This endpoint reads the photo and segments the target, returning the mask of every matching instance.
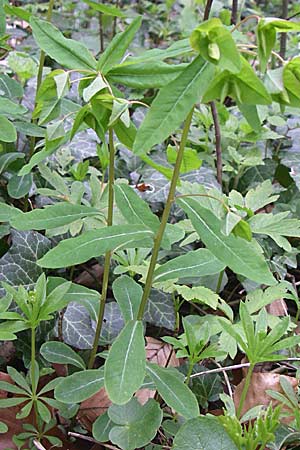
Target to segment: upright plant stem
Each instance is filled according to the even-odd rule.
[[[34,384],[35,376],[35,356],[36,352],[35,343],[35,329],[33,326],[31,329],[31,365],[30,370],[31,368],[30,376],[31,374],[31,381],[34,395],[36,392],[36,388]]]
[[[213,0],[207,0],[204,13],[204,16],[203,21],[208,20],[210,13],[213,2]]]
[[[45,61],[45,53],[42,49],[40,53],[38,72],[37,77],[37,82],[35,95],[35,99],[34,106],[36,106],[37,94],[42,82],[42,78],[44,65]],[[49,0],[48,10],[47,11],[46,20],[50,22],[52,18],[53,8],[54,8],[55,0]],[[36,140],[34,136],[32,136],[30,142],[30,144],[29,157],[33,156],[35,145]],[[34,123],[37,121],[33,120],[32,122]]]
[[[104,50],[104,41],[103,28],[102,17],[102,13],[99,13],[99,17],[98,15],[99,21],[99,30],[100,46],[100,52],[102,53]]]
[[[281,33],[280,40],[280,51],[279,53],[282,58],[285,59],[286,52],[287,38],[287,33]],[[288,10],[289,0],[282,0],[282,13],[281,17],[284,19],[287,19],[288,15]]]
[[[174,169],[169,191],[168,196],[161,220],[160,226],[156,235],[154,239],[154,245],[151,259],[148,271],[144,290],[142,299],[138,313],[138,320],[142,320],[151,288],[152,284],[153,276],[158,257],[160,247],[163,236],[167,223],[172,204],[174,199],[177,183],[179,177],[181,164],[188,135],[189,129],[191,124],[193,113],[194,107],[187,117],[184,127],[180,144]]]
[[[244,404],[250,384],[252,375],[255,365],[256,364],[250,364],[245,381],[244,387],[242,392],[238,408],[237,413],[237,417],[240,419]]]
[[[211,101],[210,104],[213,120],[214,124],[215,136],[216,160],[217,176],[217,180],[222,187],[222,158],[221,137],[221,133],[219,121],[218,114],[215,102]]]
[[[237,23],[238,7],[238,0],[232,0],[232,4],[231,17],[231,24],[235,25]]]
[[[93,345],[90,356],[88,367],[91,368],[93,367],[96,355],[100,337],[103,320],[104,313],[108,287],[110,266],[111,258],[111,251],[105,253],[105,256],[103,278],[102,286],[102,290],[96,329],[95,334]],[[113,219],[113,211],[114,193],[113,189],[114,185],[114,167],[115,151],[113,139],[113,130],[109,127],[109,170],[108,193],[108,207],[107,226],[111,226]]]

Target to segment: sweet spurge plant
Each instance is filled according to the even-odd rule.
[[[299,439],[299,398],[292,385],[284,376],[273,385],[257,386],[263,397],[252,401],[256,373],[284,373],[293,381],[299,372],[299,311],[297,262],[300,238],[298,121],[300,104],[300,58],[297,52],[300,27],[297,8],[290,2],[220,2],[204,1],[110,2],[82,1],[17,4],[0,0],[1,63],[0,84],[0,216],[1,260],[0,340],[15,350],[2,367],[0,410],[0,433],[9,436],[1,448],[40,449],[81,444],[84,439],[119,449],[236,450],[295,448]],[[90,398],[109,401],[88,427],[81,414]],[[154,358],[149,339],[156,337],[160,346]],[[6,420],[5,411],[13,407],[14,426]],[[237,382],[232,373],[239,373],[242,389],[232,387]],[[17,27],[22,28],[22,41],[17,41]]]

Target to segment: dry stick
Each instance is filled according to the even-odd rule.
[[[287,40],[287,33],[281,33],[280,40],[280,49],[279,53],[282,58],[285,59],[286,50]],[[282,0],[282,19],[287,19],[288,15],[288,10],[289,0]]]
[[[204,14],[204,16],[203,21],[208,20],[210,13],[213,2],[213,0],[208,0],[206,3]]]
[[[154,245],[145,285],[141,302],[137,318],[138,320],[142,320],[152,285],[153,277],[157,261],[161,243],[174,199],[176,190],[177,182],[179,178],[181,164],[188,135],[192,119],[194,108],[194,106],[187,117],[183,130],[180,144],[175,165],[167,199],[159,228],[154,238]]]
[[[72,432],[68,432],[68,434],[69,436],[85,440],[102,446],[108,449],[113,450],[119,450],[119,447],[117,447],[104,443],[100,443],[91,437],[78,433]]]
[[[97,352],[100,337],[104,314],[107,292],[108,287],[110,266],[111,257],[111,253],[109,250],[105,255],[104,268],[102,286],[102,290],[99,311],[96,330],[93,345],[90,356],[88,367],[90,369],[93,367]],[[114,181],[114,165],[115,151],[113,139],[113,132],[112,128],[109,128],[109,171],[108,194],[108,209],[107,226],[111,226],[113,219],[113,211],[114,193],[113,189]]]
[[[237,23],[238,7],[238,0],[232,0],[232,5],[231,20],[231,24],[235,25]]]
[[[211,101],[210,104],[213,119],[214,125],[215,134],[216,148],[216,156],[217,176],[217,180],[221,187],[222,185],[222,159],[221,138],[221,133],[217,110],[215,102]]]

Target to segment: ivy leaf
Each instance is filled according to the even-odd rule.
[[[108,413],[109,417],[116,426],[113,426],[109,434],[109,438],[112,443],[124,450],[133,450],[144,447],[147,444],[154,438],[161,423],[163,414],[158,403],[152,399],[148,400],[146,404],[142,406],[134,396],[126,405],[113,405],[109,408]]]
[[[132,396],[140,387],[144,381],[146,357],[144,340],[143,325],[141,321],[132,320],[127,324],[113,344],[109,352],[105,365],[105,387],[109,397],[113,403],[122,405],[128,402]]]
[[[93,56],[83,44],[74,40],[65,38],[61,32],[57,28],[47,21],[41,20],[35,17],[31,17],[30,23],[33,33],[33,35],[39,47],[47,54],[57,62],[68,69],[76,69],[80,71],[80,69],[94,71],[96,67],[96,62]]]
[[[178,203],[188,215],[201,239],[209,250],[236,273],[240,274],[259,283],[270,285],[276,284],[276,281],[272,275],[263,256],[261,248],[254,240],[250,243],[243,239],[232,235],[226,236],[221,232],[222,223],[212,212],[207,209],[202,207],[198,202],[193,199],[179,199]]]
[[[23,232],[12,230],[11,233],[12,241],[12,245],[8,251],[0,260],[0,281],[5,281],[15,287],[22,285],[28,289],[32,289],[39,276],[42,274],[42,270],[36,263],[37,259],[43,256],[51,247],[51,242],[43,235],[33,231]]]
[[[220,423],[217,417],[208,415],[204,416],[201,416],[188,421],[181,427],[175,437],[173,445],[173,450],[215,450],[216,448],[219,450],[238,450],[235,444]]]

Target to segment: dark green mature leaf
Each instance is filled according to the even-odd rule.
[[[85,364],[81,357],[73,350],[68,346],[62,342],[50,341],[51,342],[46,342],[41,346],[40,351],[41,355],[48,361],[53,363],[64,364],[69,364],[80,368],[85,370]]]
[[[16,98],[20,98],[23,96],[24,92],[22,87],[21,84],[14,79],[5,74],[0,74],[0,95],[11,99]]]
[[[36,263],[37,259],[43,256],[51,247],[51,242],[43,235],[33,231],[22,232],[11,230],[12,245],[9,250],[0,260],[0,281],[5,281],[15,287],[22,285],[26,288],[32,289],[39,276],[42,272],[42,270]]]
[[[133,450],[144,447],[147,444],[155,437],[157,431],[161,424],[163,414],[158,403],[151,398],[143,407],[134,396],[126,405],[112,405],[107,412],[110,418],[116,426],[113,426],[109,434],[109,437],[112,443],[124,450]]]
[[[143,18],[139,16],[133,20],[129,26],[122,32],[117,34],[112,40],[100,57],[97,64],[97,70],[101,71],[105,76],[109,70],[113,67],[121,60],[134,37],[140,26]]]
[[[105,442],[109,441],[109,433],[112,428],[115,425],[109,417],[107,411],[105,413],[98,417],[94,423],[93,422],[92,434],[93,432],[93,437],[99,442]]]
[[[186,64],[182,64],[172,65],[160,62],[129,64],[125,62],[125,63],[116,66],[108,72],[107,77],[109,81],[122,84],[130,87],[139,89],[160,88],[166,85],[176,78],[186,68]]]
[[[105,365],[105,387],[109,397],[113,403],[120,405],[127,403],[133,395],[140,387],[144,381],[146,358],[144,339],[143,325],[141,321],[132,320],[127,324],[113,344],[109,352]]]
[[[23,106],[8,99],[3,97],[0,97],[0,114],[5,114],[9,116],[16,116],[25,114],[28,110]]]
[[[123,275],[115,280],[112,286],[114,296],[120,307],[122,314],[126,323],[131,320],[137,319],[137,315],[141,300],[143,292],[142,287],[132,278],[126,275]]]
[[[54,268],[65,267],[82,263],[94,257],[100,256],[106,252],[114,249],[122,245],[126,248],[132,248],[140,246],[149,246],[149,239],[151,247],[151,240],[153,233],[148,229],[140,225],[115,225],[117,226],[108,227],[96,230],[87,231],[78,237],[67,239],[61,242],[53,249],[49,252],[38,262],[41,267]]]
[[[22,214],[22,211],[18,209],[4,203],[0,202],[0,222],[9,222],[15,215]]]
[[[25,157],[25,154],[20,152],[9,152],[11,153],[6,153],[0,156],[0,174],[6,170],[10,165],[12,163],[18,159],[21,159]]]
[[[65,38],[59,30],[49,22],[41,20],[33,16],[30,21],[34,37],[40,48],[52,58],[64,67],[71,69],[95,70],[96,66],[96,61],[86,47],[80,42],[70,39]]]
[[[174,330],[175,324],[175,318],[174,303],[171,295],[157,289],[151,289],[150,295],[148,301],[145,313],[144,318],[147,322],[152,324],[155,326],[164,327],[170,330]]]
[[[86,370],[81,371],[64,378],[57,386],[55,389],[55,398],[63,403],[72,403],[70,404],[81,402],[89,398],[96,393],[103,387],[104,383],[104,375],[102,367],[100,370],[96,369]]]
[[[0,141],[5,142],[15,142],[17,138],[17,133],[15,128],[12,122],[7,119],[4,115],[0,115]]]
[[[186,117],[193,106],[200,98],[206,90],[213,76],[214,70],[214,66],[206,62],[199,56],[181,72],[179,76],[161,90],[153,102],[150,109],[147,114],[146,117],[138,131],[134,145],[133,152],[137,154],[144,154],[156,144],[160,143],[179,127]]]
[[[161,367],[156,364],[147,363],[147,371],[152,380],[155,384],[160,395],[169,406],[184,417],[188,419],[199,416],[199,407],[195,396],[189,388],[174,372],[175,369]]]
[[[169,47],[165,49],[157,49],[157,48],[145,51],[145,52],[138,56],[126,58],[126,64],[134,64],[144,62],[151,62],[155,63],[157,61],[161,61],[170,58],[175,58],[182,55],[193,52],[192,51],[188,38],[176,41]]]
[[[31,173],[28,173],[30,174],[20,176],[16,175],[13,175],[10,179],[7,186],[7,190],[10,197],[17,199],[21,198],[28,194],[32,186],[33,178]]]
[[[202,206],[195,200],[191,198],[189,199],[179,199],[178,203],[188,215],[201,239],[208,249],[220,260],[229,267],[236,273],[242,275],[259,283],[270,285],[277,284],[271,273],[263,256],[262,251],[257,242],[253,240],[249,242],[233,235],[225,236],[221,231],[221,222],[212,212]]]
[[[98,215],[100,210],[86,206],[68,203],[69,202],[63,202],[48,206],[42,209],[36,209],[27,213],[25,213],[16,217],[11,221],[11,225],[15,228],[21,230],[28,230],[32,229],[37,230],[41,230],[50,229],[63,226],[85,217],[92,217]]]
[[[166,281],[170,279],[174,279],[188,277],[197,277],[215,274],[220,272],[225,268],[225,264],[219,260],[207,249],[201,249],[189,252],[182,256],[173,259],[160,266],[154,273],[154,282],[159,282]]]
[[[211,416],[201,416],[188,421],[184,424],[176,435],[174,441],[173,450],[217,450],[238,450],[235,444],[220,423],[217,417]]]

